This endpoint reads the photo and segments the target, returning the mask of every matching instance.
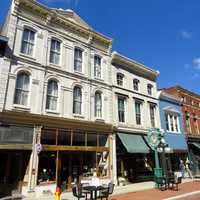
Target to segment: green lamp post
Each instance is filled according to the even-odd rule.
[[[158,147],[160,143],[162,138],[164,137],[163,132],[159,131],[161,130],[157,128],[152,128],[148,130],[148,136],[147,134],[148,142],[148,143],[154,151],[155,161],[154,175],[157,177],[158,177],[162,176],[162,169],[160,168],[158,152]]]

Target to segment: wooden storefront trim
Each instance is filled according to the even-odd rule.
[[[32,144],[6,144],[4,145],[0,145],[0,150],[32,150]]]
[[[90,151],[100,152],[109,151],[109,148],[107,147],[89,147],[73,146],[66,146],[56,145],[58,146],[54,145],[43,145],[43,151],[79,151],[92,152]]]

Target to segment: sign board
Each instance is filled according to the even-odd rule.
[[[42,145],[39,143],[35,145],[36,150],[37,154],[41,154],[40,153],[42,150]]]

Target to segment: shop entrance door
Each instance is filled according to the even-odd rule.
[[[1,153],[0,155],[1,159],[0,166],[0,197],[3,196],[11,195],[11,193],[19,193],[20,191],[21,174],[22,166],[22,155],[19,153],[9,152],[11,153]]]
[[[60,157],[61,161],[61,166],[60,175],[61,173],[60,182],[61,186],[63,190],[69,190],[71,189],[71,185],[73,182],[75,183],[79,182],[79,180],[81,173],[82,164],[81,163],[82,154],[80,151],[79,153],[75,152],[63,152],[65,153],[61,153]]]

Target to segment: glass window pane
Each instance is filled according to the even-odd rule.
[[[108,135],[106,135],[100,134],[99,137],[99,146],[104,147],[108,147],[109,146],[109,142],[108,137],[109,139]]]
[[[41,137],[41,144],[56,145],[56,130],[47,129],[43,129],[45,130],[42,130]]]
[[[75,146],[85,146],[85,133],[79,132],[74,132],[73,134],[72,145]]]
[[[88,133],[87,136],[87,146],[97,146],[97,134],[95,133],[91,134],[93,133]]]
[[[71,131],[66,131],[60,130],[58,134],[58,145],[65,145],[70,146],[71,144]]]

